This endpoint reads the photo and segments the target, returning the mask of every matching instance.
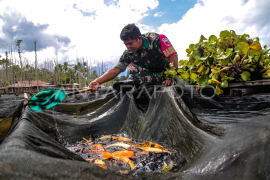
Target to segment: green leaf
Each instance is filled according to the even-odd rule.
[[[254,57],[255,56],[259,56],[261,52],[261,50],[257,50],[251,49],[249,53],[250,56]]]
[[[240,55],[242,55],[246,54],[249,48],[249,44],[245,42],[239,42],[235,48],[235,52],[239,52]]]
[[[236,78],[230,77],[228,77],[229,82],[230,81],[232,81]]]
[[[223,31],[221,31],[220,36],[221,37],[225,38],[231,36],[231,33],[227,30]]]
[[[231,55],[231,53],[227,53],[229,54],[224,54],[217,58],[216,59],[218,60],[222,60],[229,59],[229,58]]]
[[[263,51],[263,54],[266,55],[269,53],[270,49]]]
[[[194,62],[194,66],[199,67],[201,65],[202,61],[198,59]]]
[[[190,47],[188,48],[193,50],[194,48],[194,44],[190,44],[189,46]]]
[[[184,71],[184,70],[180,68],[176,71],[179,73],[183,73]]]
[[[209,53],[206,57],[202,57],[201,60],[204,61],[208,60],[208,59],[210,55]]]
[[[227,58],[222,60],[221,59],[220,64],[223,66],[229,65],[227,64],[230,62],[230,58]]]
[[[223,90],[221,89],[217,86],[216,85],[215,93],[218,95],[223,94]]]
[[[192,49],[186,49],[186,52],[189,54],[194,50]]]
[[[259,38],[257,37],[253,39],[253,42],[259,42]]]
[[[202,55],[198,52],[194,54],[193,53],[193,57],[196,59],[200,58],[201,56]]]
[[[233,48],[227,48],[226,51],[226,53],[232,53],[233,52]]]
[[[209,49],[213,49],[217,46],[216,45],[215,43],[211,43],[209,46]]]
[[[265,72],[267,72],[268,76],[270,76],[270,69],[269,69]]]
[[[170,69],[166,69],[167,73],[167,75],[171,75],[172,79],[174,78],[177,73],[176,71]]]
[[[236,34],[234,30],[230,30],[231,35],[233,36],[237,35]]]
[[[189,72],[190,71],[194,69],[194,66],[192,64],[189,68]]]
[[[210,52],[215,53],[215,51],[216,53],[215,48],[212,48],[207,51]]]
[[[245,81],[249,80],[250,78],[250,73],[248,71],[244,71],[241,75],[241,78]]]
[[[225,80],[221,83],[221,87],[223,88],[227,88],[228,86],[228,82],[229,81]]]
[[[179,66],[182,66],[187,64],[188,62],[188,60],[180,60],[179,62]]]
[[[217,54],[219,54],[224,51],[224,49],[220,47],[218,47],[217,50]]]
[[[189,76],[189,75],[188,71],[185,71],[185,72],[181,74],[181,75],[184,80],[188,80]]]
[[[193,80],[194,80],[199,76],[195,73],[191,73],[190,79],[191,78]]]
[[[259,58],[259,56],[257,55],[255,56],[253,57],[255,58],[253,58],[255,62],[257,62]]]
[[[216,41],[217,39],[218,38],[214,35],[211,35],[208,39],[210,43],[212,43]]]
[[[208,75],[203,75],[205,76],[200,76],[198,80],[198,84],[199,82],[198,87],[202,87],[208,84],[208,80],[210,79]]]

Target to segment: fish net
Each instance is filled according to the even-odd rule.
[[[269,170],[270,158],[268,158],[270,133],[270,127],[269,102],[266,96],[253,96],[234,99],[227,97],[220,96],[209,99],[204,99],[182,81],[175,79],[175,86],[169,87],[156,87],[152,84],[140,87],[136,91],[128,93],[118,93],[111,91],[100,96],[88,102],[70,103],[68,99],[48,110],[42,111],[32,111],[22,100],[2,102],[0,104],[0,179],[184,179],[265,179],[269,179],[270,175]],[[128,144],[124,141],[111,141],[104,146],[108,146],[118,143],[126,144],[133,146],[147,142],[160,145],[172,153],[175,149],[179,154],[178,159],[172,159],[183,165],[175,171],[161,171],[131,170],[125,167],[128,163],[118,166],[122,162],[117,162],[111,166],[106,165],[107,169],[103,169],[98,159],[86,157],[73,151],[71,147],[85,145],[82,140],[83,137],[97,144],[100,138],[110,135],[132,139],[132,143]],[[138,162],[147,164],[160,161],[151,159],[156,158],[158,153],[151,153],[150,160],[144,161],[138,158]],[[113,154],[119,147],[111,146],[107,155],[117,157],[117,153]],[[169,154],[163,151],[162,158]],[[84,150],[96,150],[89,148],[89,144]],[[117,158],[107,158],[109,159],[119,161]],[[127,150],[137,151],[131,147]],[[112,147],[115,151],[109,151]]]

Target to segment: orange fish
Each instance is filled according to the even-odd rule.
[[[113,159],[117,159],[121,157],[130,158],[134,156],[134,151],[127,151],[129,150],[121,151],[117,151],[113,153],[109,153],[109,152],[105,150],[103,156],[104,159],[111,159],[109,158]]]
[[[97,165],[102,168],[107,170],[107,167],[104,161],[97,159],[86,159],[86,161],[91,162],[96,165]]]
[[[141,143],[134,146],[135,147],[152,147],[160,149],[164,149],[165,148],[161,145],[155,143],[149,142],[144,142],[146,143]]]
[[[131,170],[134,169],[135,166],[133,162],[129,159],[124,157],[119,157],[121,158],[117,158],[120,160],[124,162],[124,163],[128,163],[130,166]]]
[[[128,138],[122,137],[113,136],[109,135],[105,135],[107,136],[103,136],[98,139],[102,140],[106,140],[113,139],[119,141],[129,141],[133,140]]]
[[[95,159],[94,164],[97,165],[102,168],[107,170],[107,167],[104,161],[97,159]]]
[[[122,147],[126,149],[130,147],[131,147],[131,145],[120,142],[121,143],[118,142],[107,146],[106,147],[106,148],[115,146],[118,147]]]
[[[105,150],[103,156],[104,159],[117,159],[129,164],[132,170],[135,167],[133,163],[129,158],[133,157],[134,156],[134,152],[132,151],[117,151],[113,153],[109,153],[109,152]]]
[[[145,150],[143,151],[158,153],[162,152],[166,152],[170,154],[172,154],[170,151],[156,148],[148,147],[140,147],[140,149]]]
[[[117,137],[113,136],[112,138],[118,141],[130,141],[133,140],[128,138],[122,137]]]
[[[91,152],[94,153],[99,154],[104,152],[104,150],[87,150],[87,152]]]
[[[98,150],[104,150],[104,147],[102,145],[98,144],[93,144],[91,145],[87,148]]]
[[[105,135],[107,136],[103,136],[98,139],[103,140],[111,139],[113,137],[110,135]]]

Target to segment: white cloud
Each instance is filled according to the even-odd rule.
[[[154,15],[154,17],[160,17],[165,13],[163,12],[156,12]]]
[[[263,47],[266,44],[270,45],[270,23],[268,20],[270,13],[269,9],[270,7],[270,3],[266,0],[262,0],[258,1],[254,0],[245,1],[239,0],[199,0],[194,7],[189,10],[178,22],[171,24],[162,24],[158,29],[158,33],[164,33],[170,40],[174,46],[179,55],[179,59],[187,59],[186,50],[191,43],[196,43],[199,41],[200,35],[204,35],[207,39],[212,34],[219,36],[220,31],[227,30],[235,30],[237,34],[241,34],[245,33],[250,35],[252,37],[260,37],[260,40]]]
[[[32,22],[36,25],[45,24],[49,24],[49,26],[45,33],[69,37],[71,41],[68,47],[68,51],[64,53],[60,53],[65,49],[63,48],[58,51],[59,58],[69,56],[69,59],[75,59],[77,54],[88,58],[104,60],[112,60],[117,61],[125,49],[125,47],[120,39],[120,33],[122,29],[126,24],[131,23],[139,24],[144,29],[150,29],[146,25],[142,25],[141,22],[144,17],[148,15],[148,11],[156,8],[159,3],[157,0],[120,0],[105,4],[103,0],[75,0],[70,0],[60,1],[48,0],[44,1],[28,0],[23,1],[19,0],[2,0],[0,3],[0,15],[16,13],[19,13],[26,17],[27,20]],[[47,57],[53,57],[54,55],[51,50],[42,50],[48,52]],[[85,16],[80,12],[92,13],[92,16]],[[74,4],[76,4],[76,8],[74,8]],[[0,35],[2,33],[0,27]]]
[[[142,24],[142,19],[149,14],[150,10],[156,9],[159,3],[157,0],[113,0],[109,3],[105,4],[103,0],[68,0],[62,1],[48,0],[44,1],[30,0],[0,0],[0,15],[18,13],[22,14],[29,21],[33,22],[35,25],[48,24],[49,26],[46,33],[70,38],[70,43],[68,47],[63,47],[59,49],[58,54],[59,59],[76,59],[76,55],[83,56],[93,60],[116,61],[120,56],[125,48],[120,39],[120,31],[127,23],[134,23],[139,26],[142,33],[156,30],[147,24]],[[218,36],[221,30],[234,30],[239,34],[247,33],[254,37],[259,36],[263,45],[266,44],[270,45],[270,24],[267,18],[270,16],[269,5],[268,0],[262,0],[258,1],[254,0],[198,0],[194,7],[189,10],[186,14],[173,24],[164,24],[159,27],[157,31],[166,35],[175,47],[179,55],[179,59],[186,59],[186,53],[185,51],[189,44],[198,42],[201,34],[207,37],[213,34]],[[38,58],[44,59],[54,57],[54,48],[50,48],[38,52]],[[1,28],[4,22],[0,19],[0,38],[4,38],[4,34]],[[34,53],[25,53],[24,55],[34,59]],[[84,12],[92,14],[91,16],[85,16],[80,12]],[[3,46],[0,41],[0,48]]]

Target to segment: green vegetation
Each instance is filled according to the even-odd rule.
[[[84,57],[80,58],[77,57],[75,64],[70,64],[67,62],[59,63],[58,60],[57,54],[53,57],[44,59],[38,63],[36,49],[37,44],[38,43],[34,42],[33,50],[35,47],[35,61],[31,61],[27,58],[21,52],[21,47],[20,47],[22,40],[17,40],[16,45],[18,49],[18,54],[12,51],[12,47],[9,47],[9,50],[5,53],[4,57],[0,55],[0,87],[6,87],[10,85],[14,84],[19,81],[25,81],[30,83],[30,81],[39,80],[52,84],[59,85],[76,83],[80,84],[80,87],[86,87],[90,82],[103,74],[112,64],[106,64],[98,62],[85,59]],[[117,81],[126,79],[126,76],[121,76],[103,84],[107,86],[111,85]]]
[[[267,46],[261,47],[258,36],[252,40],[248,34],[238,35],[232,30],[230,31],[225,30],[221,32],[219,38],[212,34],[207,40],[203,35],[200,38],[199,43],[195,44],[190,44],[188,49],[185,49],[190,60],[183,60],[178,63],[180,67],[177,71],[173,70],[167,70],[167,79],[172,78],[176,75],[191,84],[197,84],[197,90],[201,87],[203,87],[209,84],[216,84],[216,94],[218,95],[223,93],[222,88],[227,88],[230,82],[240,82],[265,78],[270,78],[270,73],[269,50]]]

